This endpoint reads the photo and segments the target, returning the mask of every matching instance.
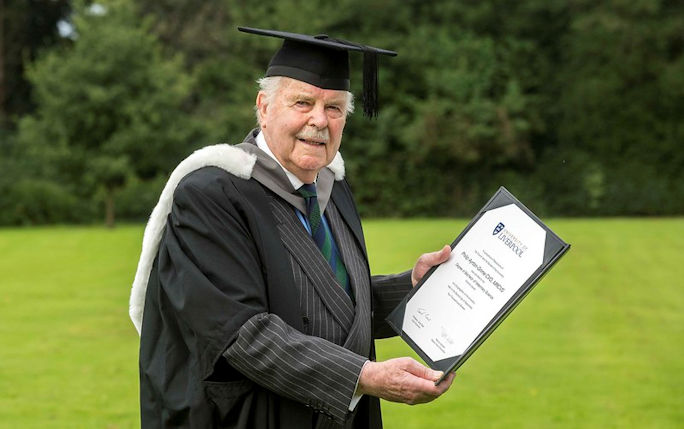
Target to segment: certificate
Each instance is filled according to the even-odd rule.
[[[452,251],[447,261],[429,271],[421,281],[386,319],[397,333],[433,368],[444,371],[445,375],[461,366],[465,361],[526,295],[539,280],[570,247],[545,225],[509,192],[502,186],[451,245]]]

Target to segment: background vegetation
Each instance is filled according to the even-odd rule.
[[[387,0],[279,1],[103,0],[5,0],[0,3],[0,224],[12,225],[63,222],[92,222],[103,218],[144,219],[152,209],[164,181],[177,162],[198,147],[219,142],[238,143],[254,124],[252,109],[256,85],[279,41],[238,33],[237,25],[316,33],[320,32],[398,51],[399,57],[381,59],[381,112],[376,121],[367,121],[358,112],[349,120],[343,145],[348,174],[364,216],[471,215],[500,184],[506,186],[541,215],[668,215],[684,213],[684,23],[684,3],[672,0],[550,1]],[[360,57],[352,57],[354,92],[360,88]]]
[[[326,34],[399,51],[399,57],[381,59],[379,118],[370,122],[357,113],[348,121],[343,147],[348,174],[364,216],[471,216],[501,184],[542,216],[683,215],[684,203],[684,3],[673,0],[485,0],[266,0],[255,2],[240,0],[0,0],[0,226],[146,219],[173,167],[194,149],[219,142],[238,143],[254,124],[255,83],[280,42],[237,33],[237,25]],[[438,401],[419,407],[383,403],[387,428],[519,427],[533,428],[618,427],[682,427],[684,388],[684,296],[681,291],[684,222],[679,218],[552,220],[548,223],[574,248],[460,371],[452,391]],[[91,227],[38,227],[30,229],[0,228],[0,428],[138,427],[137,336],[127,316],[128,295],[142,236],[141,225],[126,225],[115,230]],[[389,220],[364,223],[374,272],[405,270],[421,252],[436,249],[465,226],[462,220]],[[411,353],[399,339],[380,341],[378,353],[382,359]],[[360,58],[352,57],[352,91],[360,93]]]
[[[684,295],[681,290],[684,219],[634,220],[549,220],[549,225],[574,247],[554,268],[458,372],[455,383],[446,395],[431,404],[416,406],[382,403],[387,429],[520,428],[680,428],[684,418],[684,359]],[[0,339],[0,428],[139,428],[137,368],[138,335],[127,315],[128,296],[141,241],[141,224],[113,229],[86,227],[49,227],[0,230]],[[438,247],[464,227],[465,220],[367,220],[365,228],[374,273],[394,273],[410,266],[418,254]],[[380,340],[378,350],[380,359],[409,355],[411,350],[400,339]]]

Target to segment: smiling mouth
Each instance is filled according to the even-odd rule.
[[[297,137],[297,140],[303,143],[314,146],[324,145],[328,142],[324,141],[314,140]]]
[[[328,128],[319,129],[315,127],[307,127],[302,128],[295,136],[299,142],[312,146],[323,146],[327,144],[330,140],[330,136]]]

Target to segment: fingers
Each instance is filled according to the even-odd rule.
[[[438,384],[436,386],[443,392],[444,392],[449,389],[455,378],[455,373],[451,372]]]
[[[434,370],[424,366],[412,359],[406,362],[405,370],[410,374],[416,377],[414,380],[411,380],[413,389],[408,392],[407,398],[404,402],[411,404],[416,404],[429,402],[435,399],[447,391],[454,377],[450,374],[439,386],[434,383],[442,377],[443,372]]]
[[[445,392],[450,386],[454,375],[450,375],[441,383],[435,386],[435,381],[441,377],[442,372],[433,370],[422,365],[413,359],[409,358],[397,358],[382,362],[368,362],[362,370],[359,382],[359,392],[379,397],[390,401],[411,404],[430,402]]]
[[[446,391],[452,384],[455,378],[456,373],[452,372],[440,383],[440,385],[444,385],[444,390]]]

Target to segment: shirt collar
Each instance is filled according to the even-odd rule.
[[[295,190],[299,189],[304,183],[297,177],[283,166],[275,156],[272,152],[265,139],[263,132],[259,131],[258,135],[256,137],[256,143],[259,148],[271,158],[277,162],[280,166],[290,181],[292,185]]]
[[[296,191],[304,183],[291,174],[297,180],[293,181],[286,175],[287,171],[282,167],[265,143],[265,138],[261,137],[264,149],[257,145],[257,138],[260,133],[260,129],[253,129],[239,146],[244,150],[257,156],[257,160],[252,171],[252,177],[265,187],[302,212],[306,213],[306,206],[304,200]],[[318,200],[321,213],[324,213],[331,196],[335,180],[335,173],[327,167],[320,170],[317,176],[316,183]]]

